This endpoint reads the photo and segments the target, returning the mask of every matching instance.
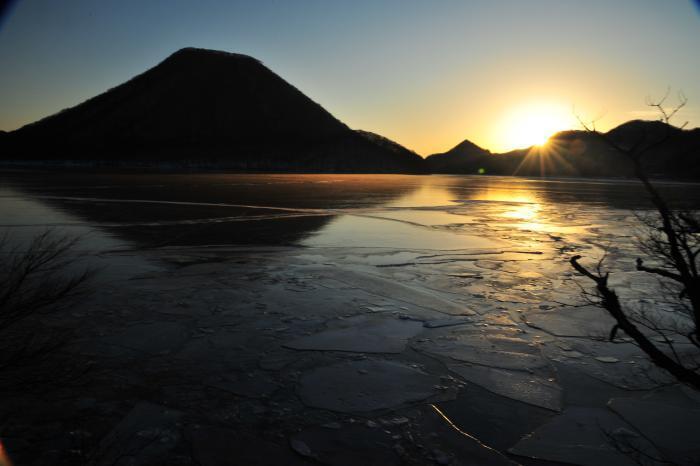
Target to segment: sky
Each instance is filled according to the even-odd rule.
[[[659,98],[670,88],[669,104],[674,104],[680,89],[689,101],[674,123],[700,126],[700,6],[689,0],[500,0],[383,0],[267,0],[245,1],[20,0],[13,3],[0,20],[0,129],[10,130],[79,103],[141,73],[182,47],[193,46],[247,54],[255,57],[352,128],[376,132],[424,155],[446,151],[465,139],[496,152],[521,147],[551,131],[577,127],[576,114],[588,121],[596,119],[598,129],[606,130],[628,120],[657,118],[645,104],[647,97]]]

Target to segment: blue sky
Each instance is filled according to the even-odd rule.
[[[124,81],[154,65],[179,48],[192,45],[253,55],[350,126],[378,132],[424,154],[446,150],[466,138],[492,150],[508,150],[514,125],[531,112],[557,111],[570,114],[573,107],[586,118],[602,117],[598,126],[604,129],[632,118],[650,118],[644,97],[662,95],[668,86],[683,90],[690,103],[676,122],[688,120],[691,127],[700,124],[700,12],[692,2],[683,0],[555,1],[378,1],[212,1],[155,1],[19,0],[0,24],[0,129],[9,130],[78,103]]]

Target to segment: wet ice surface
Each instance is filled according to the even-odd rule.
[[[289,348],[301,350],[342,351],[361,353],[400,353],[405,349],[407,340],[421,332],[422,326],[420,322],[404,319],[388,319],[382,316],[355,316],[341,321],[343,326],[333,328],[289,342],[285,346]]]
[[[133,464],[149,464],[153,455],[170,457],[170,464],[215,465],[236,450],[248,464],[470,464],[475,457],[483,464],[505,464],[504,453],[517,462],[526,457],[571,464],[630,464],[613,446],[609,436],[622,438],[651,456],[663,456],[683,465],[696,463],[700,452],[684,435],[697,434],[699,399],[665,387],[670,381],[632,345],[604,342],[612,322],[601,309],[583,305],[568,259],[576,253],[593,262],[608,245],[614,283],[624,298],[652,308],[664,308],[652,280],[633,270],[634,210],[647,208],[637,186],[629,182],[559,181],[440,176],[252,175],[41,175],[3,174],[0,207],[3,228],[19,239],[52,224],[63,232],[87,235],[81,247],[106,268],[99,290],[80,307],[51,319],[55,325],[80,328],[80,335],[67,349],[75,360],[91,360],[95,367],[79,390],[62,391],[42,401],[14,394],[16,433],[25,430],[45,443],[41,453],[10,441],[7,448],[40,464],[58,464],[49,450],[77,427],[68,412],[77,412],[90,437],[86,443],[106,452],[102,465],[124,453],[113,438],[147,431],[122,444],[137,451]],[[698,206],[699,186],[670,185],[669,193],[682,192]],[[33,427],[33,418],[62,418],[44,430]]]

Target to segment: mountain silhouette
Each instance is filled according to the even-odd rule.
[[[435,173],[475,174],[570,177],[634,177],[633,164],[625,155],[604,142],[600,133],[575,130],[558,132],[550,138],[546,145],[514,150],[506,153],[492,153],[466,140],[444,153],[434,154],[426,158],[429,172]],[[650,176],[683,179],[700,179],[700,129],[685,130],[657,121],[632,120],[614,128],[603,135],[623,149],[628,149],[634,146],[649,148],[641,159],[646,171]]]
[[[352,130],[257,60],[249,56],[203,49],[186,48],[176,52],[155,67],[110,90],[73,107],[0,136],[4,157],[13,160],[46,160],[133,163],[174,163],[197,167],[212,167],[259,171],[421,172],[424,168],[423,159],[415,153]]]
[[[154,67],[122,84],[80,104],[10,132],[0,131],[0,159],[11,162],[83,163],[90,165],[156,166],[251,171],[304,172],[437,173],[543,176],[633,177],[632,165],[626,157],[603,142],[599,134],[583,131],[563,131],[554,135],[544,147],[533,147],[497,154],[465,140],[445,153],[431,155],[425,159],[397,143],[375,133],[351,129],[254,58],[245,55],[186,47],[176,52]],[[682,130],[658,121],[632,120],[604,134],[622,148],[641,143],[651,146],[643,161],[649,175],[657,177],[700,179],[700,129]],[[664,144],[656,144],[663,137]]]
[[[472,172],[477,173],[479,168],[483,165],[487,163],[489,158],[494,156],[491,152],[480,147],[468,140],[464,140],[456,146],[444,153],[434,154],[425,159],[430,171],[436,173],[468,173]]]
[[[422,163],[422,157],[398,143],[378,134],[369,131],[359,130],[354,130],[359,134],[370,142],[391,152],[397,155],[412,159],[419,157]]]

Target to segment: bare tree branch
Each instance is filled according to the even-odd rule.
[[[633,339],[642,350],[651,358],[654,363],[668,371],[679,380],[688,383],[700,391],[700,375],[680,365],[656,347],[630,320],[623,310],[616,293],[607,286],[609,274],[592,273],[578,262],[582,257],[577,255],[571,258],[570,262],[574,269],[596,283],[596,287],[601,300],[601,306],[613,316],[617,322],[617,326]]]
[[[94,272],[88,268],[74,273],[71,269],[79,258],[74,252],[78,239],[60,235],[49,229],[31,239],[27,245],[11,247],[9,235],[0,236],[0,252],[4,260],[0,261],[0,379],[7,381],[16,375],[8,375],[8,370],[22,367],[35,360],[54,352],[65,343],[65,333],[55,329],[50,330],[39,320],[40,316],[63,309],[85,294],[89,289],[87,285]]]
[[[614,135],[601,133],[595,130],[595,123],[585,123],[581,117],[576,116],[585,130],[595,135],[609,147],[627,157],[632,164],[636,178],[640,181],[648,194],[655,209],[655,216],[637,217],[648,231],[637,239],[640,251],[646,254],[653,265],[646,265],[645,259],[636,258],[636,270],[657,276],[661,284],[660,288],[676,303],[675,309],[686,321],[663,320],[658,311],[651,316],[642,311],[635,314],[623,308],[615,291],[608,286],[609,273],[603,270],[603,258],[596,264],[595,273],[579,263],[581,256],[573,256],[570,261],[575,270],[595,283],[596,296],[600,299],[596,304],[605,309],[616,321],[616,325],[611,329],[609,337],[612,341],[620,330],[630,336],[655,364],[665,369],[679,380],[700,390],[700,377],[697,366],[688,364],[670,336],[675,334],[689,340],[695,348],[700,348],[700,281],[698,261],[700,254],[700,218],[693,212],[674,210],[649,178],[642,162],[643,156],[653,150],[663,148],[677,129],[669,122],[689,101],[682,92],[678,92],[678,104],[672,107],[666,105],[670,92],[670,87],[660,99],[647,98],[647,105],[656,109],[660,115],[660,121],[664,124],[659,135],[657,130],[649,131],[640,126],[639,133],[630,145]],[[636,326],[641,326],[657,335],[670,354],[662,350]],[[588,294],[583,295],[590,301]],[[700,358],[691,356],[691,360]]]

